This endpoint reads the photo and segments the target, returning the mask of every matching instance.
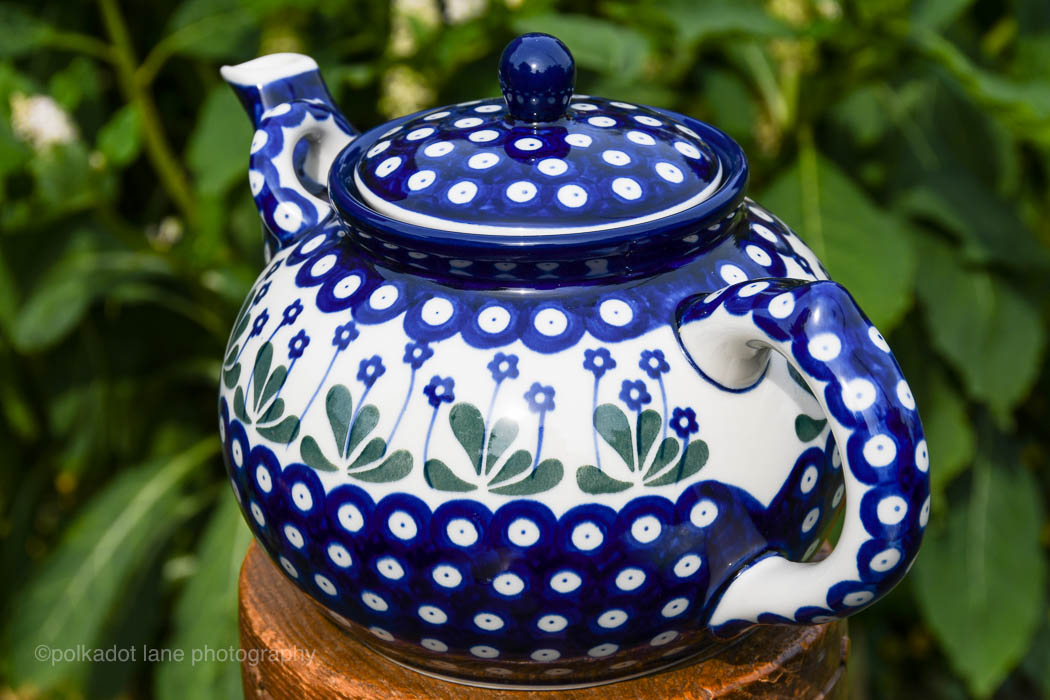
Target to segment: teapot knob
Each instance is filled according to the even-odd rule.
[[[519,36],[510,42],[501,56],[498,74],[500,86],[512,118],[528,122],[547,122],[556,120],[564,115],[573,92],[575,77],[575,62],[567,47],[558,38],[542,33],[530,33]]]

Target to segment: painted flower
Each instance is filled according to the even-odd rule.
[[[648,404],[651,400],[651,396],[648,392],[645,384],[643,380],[624,380],[620,391],[619,398],[627,405],[630,410],[639,411],[643,405]]]
[[[683,442],[687,441],[690,435],[698,432],[699,428],[694,409],[687,407],[675,407],[669,420],[669,425]]]
[[[310,339],[303,328],[289,341],[289,355],[290,359],[296,359],[302,356],[305,349],[310,342]]]
[[[554,410],[555,406],[554,399],[555,391],[553,387],[541,385],[539,382],[534,382],[524,396],[531,411],[537,413],[541,413]]]
[[[253,323],[252,329],[249,337],[255,337],[261,335],[261,334],[269,319],[269,315],[267,310],[263,309],[261,313],[258,315]]]
[[[423,392],[428,398],[430,405],[436,408],[442,403],[452,402],[455,398],[454,393],[454,380],[452,377],[442,378],[438,375],[434,375],[426,387],[424,387]]]
[[[359,365],[359,369],[357,375],[357,379],[363,383],[369,388],[374,384],[377,379],[385,373],[386,369],[379,355],[373,355],[372,357],[362,360]]]
[[[340,350],[345,350],[353,340],[358,337],[359,332],[354,321],[351,320],[346,323],[336,327],[333,337],[332,344]]]
[[[639,363],[639,367],[647,373],[650,378],[657,379],[663,374],[670,370],[670,366],[666,361],[662,350],[645,350],[641,353],[641,357]]]
[[[256,295],[253,300],[252,305],[253,307],[257,304],[265,297],[269,290],[271,285],[271,281],[266,281],[259,289]]]
[[[508,378],[513,379],[519,377],[519,371],[517,366],[519,357],[513,354],[506,354],[498,351],[489,364],[487,366],[494,380],[498,383]]]
[[[281,325],[292,325],[304,309],[302,302],[297,298],[293,303],[289,304],[283,311],[283,316]]]
[[[417,370],[434,354],[434,350],[425,342],[411,342],[406,344],[403,358],[403,362],[410,365],[413,370]]]
[[[607,371],[616,367],[616,363],[608,349],[603,347],[596,349],[586,349],[584,352],[585,359],[583,364],[584,368],[593,373],[596,379],[600,379]]]

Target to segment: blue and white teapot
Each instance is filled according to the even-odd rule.
[[[503,96],[418,112],[360,134],[339,114],[311,58],[290,53],[267,56],[222,70],[255,124],[248,181],[265,225],[269,261],[237,318],[221,374],[220,425],[233,490],[258,541],[291,580],[355,637],[399,663],[460,682],[540,687],[595,684],[646,673],[713,650],[751,623],[821,623],[859,611],[895,586],[914,560],[929,514],[928,453],[914,399],[885,340],[800,239],[779,219],[745,196],[749,168],[739,145],[713,126],[666,110],[572,93],[575,67],[566,46],[551,36],[529,33],[510,43],[499,66]],[[841,536],[829,557],[813,560],[838,512],[845,509]]]

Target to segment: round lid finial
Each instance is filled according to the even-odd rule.
[[[542,33],[530,33],[519,36],[510,42],[501,56],[498,74],[501,89],[511,115],[516,119],[533,123],[554,121],[564,115],[573,93],[575,78],[575,62],[567,47],[558,38]]]

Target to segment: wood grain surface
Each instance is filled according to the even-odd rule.
[[[394,699],[399,700],[529,700],[533,698],[591,700],[661,699],[678,700],[769,698],[846,698],[845,666],[849,648],[845,621],[810,627],[764,626],[717,656],[644,677],[591,688],[548,691],[497,690],[471,687],[432,678],[402,667],[358,643],[326,617],[317,606],[284,577],[254,540],[241,569],[239,604],[241,644],[248,658],[242,666],[245,698],[283,700],[314,698],[346,700]]]

